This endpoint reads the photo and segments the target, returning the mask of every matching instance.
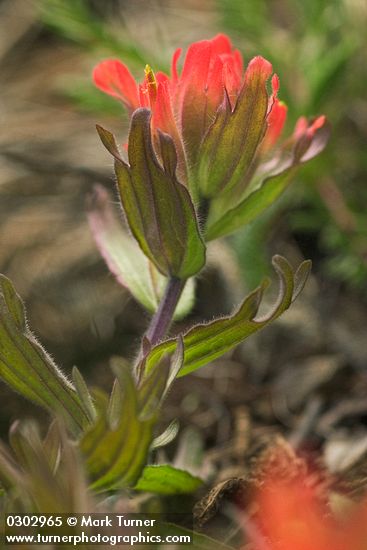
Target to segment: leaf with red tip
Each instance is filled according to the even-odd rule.
[[[104,92],[122,101],[131,111],[135,109],[139,106],[138,88],[135,80],[126,66],[118,60],[110,59],[100,63],[94,68],[93,75],[94,82],[97,87]]]
[[[283,129],[286,120],[287,112],[287,108],[285,104],[277,99],[275,99],[270,112],[267,118],[267,124],[268,124],[264,139],[261,144],[261,152],[264,153],[273,147],[276,143]]]
[[[207,127],[208,122],[207,115],[207,89],[209,69],[211,60],[212,50],[210,42],[206,40],[191,44],[187,51],[180,82],[180,91],[179,106],[180,122],[182,129],[183,138],[190,162],[194,162],[203,135]]]
[[[263,137],[266,127],[266,118],[268,106],[268,96],[266,88],[266,82],[270,75],[272,70],[271,64],[261,57],[256,57],[250,62],[245,74],[245,81],[233,111],[228,97],[217,112],[217,118],[209,129],[200,149],[197,179],[203,195],[207,197],[215,196],[221,190],[229,191],[244,180],[254,158],[257,148]]]
[[[253,183],[247,188],[245,196],[238,202],[237,196],[233,202],[231,196],[218,197],[212,201],[207,223],[206,240],[212,240],[229,234],[252,221],[274,202],[288,186],[300,165],[310,160],[320,153],[325,147],[329,138],[330,130],[329,125],[325,124],[310,131],[310,128],[305,128],[297,134],[297,139],[291,152],[285,151],[284,158],[280,158],[275,169],[269,174],[255,178]]]

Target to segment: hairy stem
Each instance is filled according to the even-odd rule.
[[[163,297],[156,312],[151,321],[145,336],[150,342],[153,345],[160,341],[165,335],[171,325],[174,313],[178,302],[187,280],[182,280],[172,276],[168,281],[166,289]]]
[[[144,336],[149,340],[150,345],[154,346],[164,337],[169,329],[172,322],[175,310],[187,280],[182,280],[172,276],[168,281],[165,292],[156,312],[152,318],[148,328]],[[199,222],[201,230],[204,232],[209,208],[209,200],[202,200],[199,210]],[[137,362],[138,366],[143,354],[143,349],[141,349]],[[142,373],[138,373],[138,378],[140,379]]]

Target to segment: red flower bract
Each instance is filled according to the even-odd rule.
[[[184,131],[187,121],[195,118],[194,125],[205,129],[222,101],[225,87],[234,103],[243,81],[243,64],[241,55],[238,50],[233,50],[229,39],[224,35],[219,35],[211,40],[205,40],[191,44],[187,52],[181,76],[178,75],[177,64],[182,49],[175,50],[172,61],[172,73],[171,77],[159,72],[154,76],[149,67],[146,71],[145,78],[141,84],[137,84],[127,67],[118,60],[106,60],[95,67],[93,75],[95,84],[103,91],[121,100],[131,110],[141,107],[150,107],[154,114],[154,124],[167,133],[171,130],[172,116],[177,117],[178,123]]]
[[[158,129],[171,135],[174,140],[179,156],[185,155],[189,164],[195,162],[202,139],[215,117],[216,113],[226,94],[233,110],[244,84],[260,66],[266,81],[272,71],[272,65],[261,57],[254,58],[244,73],[242,56],[238,50],[234,50],[228,37],[220,34],[210,40],[204,40],[191,44],[187,51],[181,74],[178,73],[177,65],[182,49],[175,50],[172,61],[171,77],[161,72],[154,74],[150,67],[146,67],[144,80],[141,84],[137,83],[126,66],[118,60],[106,60],[96,66],[93,75],[96,86],[106,93],[122,101],[131,112],[138,107],[148,107],[153,111],[152,125],[153,131]],[[272,80],[273,92],[269,97],[268,118],[269,127],[264,143],[264,148],[268,149],[275,144],[282,130],[286,116],[286,106],[276,98],[279,84],[275,75]]]
[[[253,58],[244,71],[241,53],[233,48],[227,36],[220,34],[212,39],[195,42],[188,47],[181,71],[177,68],[181,50],[177,49],[173,56],[170,76],[158,71],[156,75],[147,64],[143,82],[138,84],[124,64],[117,60],[105,60],[94,69],[94,82],[100,89],[118,99],[127,107],[131,115],[140,107],[149,108],[152,113],[150,129],[155,153],[162,165],[161,133],[169,135],[173,141],[177,157],[177,179],[188,187],[194,203],[199,206],[207,204],[206,236],[208,240],[231,233],[260,214],[285,188],[298,167],[321,152],[328,140],[328,132],[323,115],[310,122],[301,117],[292,137],[279,145],[279,138],[286,119],[287,107],[278,99],[279,79],[273,72],[271,63],[260,56]]]

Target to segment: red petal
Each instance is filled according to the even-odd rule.
[[[138,92],[137,83],[126,66],[118,60],[107,60],[98,64],[93,71],[93,79],[96,86],[106,93],[124,102],[125,105],[132,110],[136,109],[139,105]]]
[[[155,72],[155,76],[157,83],[163,83],[167,81],[169,81],[169,77],[164,73],[160,71],[159,70],[156,74]]]
[[[208,74],[207,91],[207,96],[209,104],[211,108],[207,113],[210,119],[221,103],[223,99],[224,91],[224,77],[223,73],[224,65],[222,60],[220,56],[215,56],[212,60],[212,62],[209,75]]]
[[[232,51],[232,45],[230,40],[228,36],[224,34],[219,34],[214,37],[214,38],[210,40],[210,42],[212,46],[212,52],[216,55],[226,54],[230,54]]]
[[[275,99],[278,93],[280,85],[279,80],[279,78],[277,74],[274,74],[272,77],[271,83],[272,87],[272,97]]]
[[[169,81],[158,83],[156,101],[152,119],[152,126],[159,129],[164,132],[170,134],[173,139],[177,133],[177,129],[171,105],[171,99],[169,91]]]
[[[316,131],[324,126],[326,119],[325,115],[321,115],[315,119],[309,128],[308,127],[307,133],[309,137],[313,137],[314,136]]]
[[[293,134],[293,139],[296,141],[305,133],[308,127],[308,122],[306,117],[302,116],[297,120],[296,125]]]
[[[274,146],[278,139],[283,129],[286,120],[287,112],[287,106],[281,102],[276,98],[269,114],[267,118],[268,127],[262,144],[262,151],[264,152],[268,150]]]
[[[180,179],[184,184],[186,180],[185,161],[183,147],[173,112],[172,107],[170,91],[170,83],[168,79],[166,81],[158,83],[156,102],[152,118],[152,127],[154,131],[158,129],[170,135],[174,142],[178,158],[178,167],[177,172]]]
[[[245,84],[252,80],[252,79],[256,79],[260,78],[262,81],[266,81],[270,76],[272,72],[272,67],[271,63],[262,57],[261,56],[257,56],[250,61],[246,70],[245,75]]]
[[[143,83],[138,85],[139,93],[139,106],[142,107],[150,107],[150,103],[147,85],[145,81]]]
[[[207,126],[207,91],[208,77],[211,59],[212,49],[209,41],[202,41],[194,43],[190,46],[187,52],[179,85],[178,114],[182,127],[183,138],[189,150],[190,156],[195,156],[203,135]]]
[[[239,73],[235,58],[232,56],[222,56],[223,64],[223,83],[231,102],[232,108],[235,104],[241,87],[242,81],[242,73]]]
[[[197,82],[201,84],[201,87],[205,86],[210,63],[212,50],[210,41],[204,40],[191,44],[188,48],[184,63],[181,79],[182,82],[189,83],[189,79],[194,76]]]
[[[172,74],[172,79],[173,83],[177,83],[178,79],[177,65],[179,57],[180,57],[182,50],[181,48],[177,48],[173,55],[172,62],[171,70]]]

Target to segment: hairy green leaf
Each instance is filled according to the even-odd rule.
[[[120,284],[128,289],[134,297],[138,301],[150,312],[155,312],[162,298],[168,279],[160,273],[153,264],[145,255],[137,243],[123,228],[117,217],[110,200],[108,193],[102,186],[98,185],[91,196],[89,202],[88,218],[93,235],[99,250],[107,265]],[[194,304],[195,278],[190,278],[187,282],[175,312],[175,319],[181,318],[190,312]]]
[[[258,216],[269,206],[276,200],[289,184],[296,170],[295,166],[293,169],[288,169],[280,174],[268,178],[255,190],[251,193],[241,202],[229,210],[219,219],[215,220],[215,210],[217,205],[214,203],[208,219],[206,237],[208,241],[231,233],[254,220]]]
[[[279,294],[276,303],[267,315],[256,317],[262,299],[263,293],[267,285],[266,281],[251,293],[247,297],[237,311],[232,315],[218,319],[206,324],[201,324],[192,328],[183,336],[184,350],[184,363],[177,376],[183,376],[212,361],[232,349],[253,333],[263,328],[282,314],[291,304],[302,289],[304,285],[311,267],[311,261],[302,262],[295,274],[287,260],[280,256],[275,256],[272,261],[279,279]],[[161,359],[164,354],[173,352],[177,345],[175,340],[168,340],[152,348],[146,359],[146,371],[149,372]]]
[[[8,511],[25,512],[35,512],[70,513],[90,508],[91,502],[88,494],[80,459],[75,447],[75,443],[69,439],[65,431],[63,423],[60,419],[53,423],[46,440],[42,441],[38,425],[31,421],[17,422],[12,426],[9,437],[14,456],[6,449],[0,446],[0,479],[7,491],[7,503]]]
[[[97,126],[102,142],[115,159],[115,170],[122,203],[129,226],[144,253],[155,265],[162,274],[185,279],[197,273],[205,265],[205,246],[201,237],[194,207],[187,189],[177,181],[175,174],[177,157],[172,139],[166,134],[160,134],[160,144],[163,167],[159,164],[153,148],[150,126],[151,112],[147,109],[137,109],[132,116],[129,138],[129,165],[125,163],[120,155],[113,134]]]
[[[72,375],[74,386],[79,397],[82,405],[86,414],[91,422],[95,420],[96,416],[96,412],[91,395],[84,379],[77,367],[74,367],[72,371]]]
[[[27,326],[24,307],[11,282],[4,276],[0,274],[0,376],[11,388],[25,397],[55,413],[62,415],[72,429],[78,431],[88,425],[89,421],[88,417],[78,395],[72,385],[58,368],[51,358],[37,341]]]
[[[95,393],[96,407],[98,414],[97,420],[84,435],[80,442],[80,448],[84,457],[92,488],[96,490],[110,490],[134,485],[139,477],[144,466],[153,441],[153,433],[159,409],[175,374],[182,367],[183,353],[182,344],[179,343],[174,354],[164,354],[147,375],[141,378],[140,382],[136,382],[133,378],[129,368],[124,361],[116,357],[111,366],[117,377],[109,400],[104,394]],[[145,356],[141,362],[142,367],[138,368],[136,372],[144,372]],[[146,354],[151,349],[147,342]]]
[[[134,485],[139,477],[144,466],[153,437],[153,430],[156,420],[157,409],[152,406],[153,401],[156,405],[159,400],[158,392],[162,390],[152,387],[153,378],[147,378],[147,386],[140,394],[129,370],[125,365],[119,364],[115,361],[114,370],[118,377],[118,381],[115,385],[109,403],[97,396],[99,415],[96,422],[84,435],[80,443],[80,448],[84,457],[92,488],[96,490],[109,490]]]
[[[204,482],[199,478],[191,475],[189,472],[175,468],[173,466],[165,464],[166,465],[150,465],[145,467],[140,478],[134,488],[135,490],[148,492],[165,495],[186,494],[195,492]]]
[[[171,367],[170,358],[167,356],[160,361],[159,367],[158,365],[153,369],[150,372],[147,376],[143,378],[139,387],[139,418],[143,419],[151,417],[154,412],[158,410],[161,404],[163,396],[164,396]]]

